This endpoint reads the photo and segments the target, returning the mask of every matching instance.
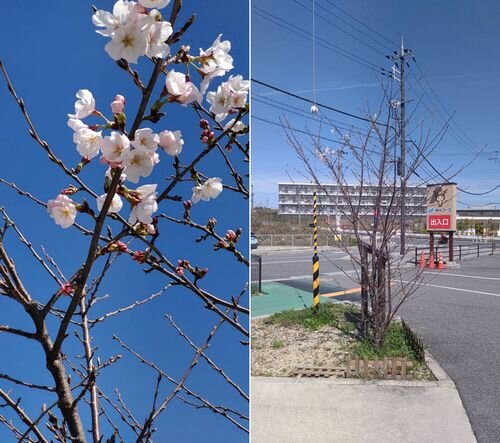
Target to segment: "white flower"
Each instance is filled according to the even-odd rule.
[[[130,149],[130,141],[126,136],[115,131],[112,131],[110,136],[104,137],[102,144],[102,150],[105,160],[116,163],[123,161],[123,154]]]
[[[152,129],[148,128],[142,128],[144,129],[139,129],[135,132],[134,139],[130,144],[135,148],[141,150],[147,150],[154,151],[157,149],[160,139],[158,134],[153,133]]]
[[[82,157],[86,157],[90,159],[98,155],[100,150],[101,145],[103,140],[100,132],[93,131],[87,127],[84,127],[73,133],[73,142],[76,143],[76,148],[78,152]]]
[[[232,119],[223,127],[224,131],[228,131],[235,133],[240,133],[244,132],[247,128],[247,126],[240,120],[239,120],[235,123],[236,119]]]
[[[154,167],[154,163],[151,155],[148,151],[144,150],[134,149],[125,152],[123,156],[123,165],[125,168],[125,172],[129,181],[133,183],[138,183],[140,177],[146,177],[150,175]]]
[[[211,103],[210,111],[216,114],[216,120],[219,122],[226,118],[230,111],[236,108],[240,108],[244,107],[246,102],[250,85],[249,80],[243,80],[243,76],[240,75],[236,76],[230,76],[228,80],[220,85],[219,86],[216,92],[207,92],[207,102]]]
[[[189,104],[195,101],[202,102],[202,96],[194,84],[186,79],[186,75],[172,70],[168,72],[166,80],[166,85],[168,92],[176,98],[176,101],[184,105]]]
[[[158,210],[158,205],[156,201],[157,192],[156,192],[157,184],[151,184],[149,185],[144,185],[136,189],[136,191],[139,196],[140,202],[133,207],[129,219],[129,223],[134,224],[138,221],[145,224],[151,224],[153,220],[151,215]]]
[[[222,192],[223,188],[222,183],[222,179],[217,177],[216,177],[208,179],[203,185],[205,194],[205,195],[209,196],[208,197],[213,199],[217,197]]]
[[[229,77],[228,81],[230,89],[230,93],[229,102],[230,106],[234,108],[240,108],[244,107],[247,99],[250,83],[248,80],[243,80],[243,76],[239,75]]]
[[[88,126],[81,120],[77,118],[72,114],[68,114],[69,118],[67,124],[73,131],[77,131],[83,128],[87,128]]]
[[[97,30],[96,32],[104,36],[112,36],[119,27],[127,22],[138,21],[134,14],[137,15],[136,2],[124,0],[119,0],[114,4],[113,13],[103,10],[99,10],[93,15],[92,19],[93,23],[96,27],[100,27],[105,29]]]
[[[182,138],[182,133],[178,130],[174,131],[164,130],[159,135],[159,140],[160,138],[159,144],[168,155],[175,156],[179,155],[181,152],[184,144],[184,140]]]
[[[117,213],[121,210],[123,206],[123,202],[121,198],[118,194],[115,194],[112,199],[111,203],[108,209],[108,213]],[[98,210],[101,211],[103,207],[107,194],[104,194],[96,198],[97,206]]]
[[[192,191],[193,191],[191,199],[192,202],[195,203],[199,202],[201,200],[207,201],[210,199],[205,197],[204,191],[202,185],[198,185],[194,187],[193,186]]]
[[[161,9],[167,6],[170,2],[170,0],[139,0],[139,4],[147,8],[154,8]]]
[[[54,219],[56,224],[61,226],[63,228],[67,228],[73,225],[75,221],[77,211],[74,202],[70,198],[63,194],[59,194],[56,199],[52,199],[48,201],[47,205],[47,209],[50,216]]]
[[[95,99],[90,91],[86,89],[82,89],[77,92],[75,96],[79,99],[75,103],[75,115],[67,114],[72,119],[82,119],[90,115],[94,112],[95,108]]]
[[[204,94],[211,80],[216,77],[221,76],[233,68],[233,59],[229,54],[231,47],[230,41],[220,41],[222,34],[219,35],[210,48],[204,51],[200,48],[200,55],[202,67],[200,69],[203,76],[203,80],[200,87],[202,95]]]
[[[198,185],[192,188],[193,193],[191,199],[193,203],[197,203],[201,200],[208,201],[215,198],[219,196],[223,189],[222,180],[223,179],[216,177],[208,179],[203,185]]]
[[[114,33],[110,42],[106,44],[105,49],[110,57],[115,60],[124,59],[130,63],[137,63],[138,58],[146,53],[147,45],[147,34],[142,29],[140,23],[131,22],[119,27]]]
[[[161,14],[156,10],[151,10],[148,17],[151,23],[147,29],[147,46],[146,55],[149,57],[156,57],[165,58],[170,52],[170,48],[166,41],[172,34],[173,30],[171,24],[166,21],[161,21]]]

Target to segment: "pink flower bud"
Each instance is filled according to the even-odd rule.
[[[227,230],[225,236],[227,240],[232,241],[236,240],[236,236],[235,232],[231,230]]]
[[[177,267],[175,270],[176,274],[181,277],[184,276],[184,268],[180,267]]]
[[[111,108],[113,113],[115,114],[119,114],[123,112],[124,108],[125,107],[124,102],[116,100],[111,103]]]
[[[203,136],[201,139],[202,143],[207,143],[209,140],[210,139],[206,136]]]
[[[133,252],[132,259],[135,261],[139,263],[144,263],[146,259],[146,254],[142,251],[138,251],[140,250]]]
[[[69,295],[71,295],[73,292],[73,288],[71,284],[67,282],[63,284],[60,289],[62,294]]]
[[[118,250],[122,252],[127,252],[128,248],[126,244],[120,241],[117,241],[115,244]]]
[[[154,235],[156,232],[155,226],[152,224],[147,224],[146,226],[146,230],[150,235]]]

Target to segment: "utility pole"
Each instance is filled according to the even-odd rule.
[[[405,163],[406,149],[405,145],[406,131],[405,93],[405,65],[407,56],[413,56],[411,50],[404,48],[403,36],[401,39],[401,46],[398,52],[394,51],[394,55],[387,57],[396,62],[392,69],[392,78],[400,83],[400,157],[397,163],[397,171],[400,178],[400,192],[401,198],[400,213],[400,255],[404,255],[406,251],[405,238],[405,223],[406,219],[405,215],[406,209],[406,170]],[[399,79],[397,76],[399,73]]]

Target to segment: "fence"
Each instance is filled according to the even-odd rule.
[[[251,254],[251,292],[262,292],[262,259],[260,255]]]
[[[259,242],[259,246],[268,246],[272,247],[279,246],[306,247],[312,247],[312,233],[310,234],[258,234],[257,237]],[[318,246],[352,246],[356,245],[355,237],[351,234],[337,235],[332,235],[318,234]]]
[[[346,378],[382,379],[408,380],[413,378],[412,375],[407,373],[407,370],[412,368],[412,362],[408,361],[404,358],[386,357],[382,360],[369,360],[366,358],[362,359],[357,356],[354,357],[348,356],[346,364],[347,367],[346,372]]]
[[[500,244],[497,240],[489,243],[477,243],[454,245],[453,252],[454,260],[462,260],[467,258],[478,257],[486,255],[493,255]],[[449,245],[434,246],[434,258],[436,261],[441,253],[444,260],[449,260]],[[424,252],[424,256],[427,263],[429,256],[429,246],[421,246],[419,247],[415,247],[415,265],[418,265],[422,252]]]

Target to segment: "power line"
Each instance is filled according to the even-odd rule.
[[[252,100],[285,112],[290,113],[309,120],[313,121],[317,121],[317,118],[313,117],[307,112],[302,109],[265,96],[259,95],[254,93],[252,99]],[[353,125],[347,126],[343,126],[346,122],[341,122],[337,120],[327,118],[328,121],[333,123],[339,128],[346,131],[351,131],[359,135],[362,135],[362,128]]]
[[[341,27],[335,24],[321,15],[317,13],[315,15],[321,19],[335,28],[364,45],[374,51],[383,56],[386,55],[381,51],[371,45],[363,40],[357,37],[348,31]],[[297,4],[301,6],[308,11],[312,12],[312,10],[298,1],[299,0],[294,0]],[[332,12],[320,5],[317,5],[321,8],[326,11],[335,16]]]
[[[343,142],[319,135],[313,135],[309,132],[292,127],[288,126],[286,128],[294,132],[300,133],[317,138],[324,140],[340,145],[345,146],[345,142]],[[275,126],[285,129],[284,124],[276,122],[257,116],[253,114],[252,118],[266,123]],[[361,147],[349,144],[349,148],[363,150],[366,152],[379,155],[380,152]]]
[[[318,36],[316,38],[318,45],[319,45],[341,56],[357,63],[369,69],[377,72],[384,69],[375,64],[359,56],[332,43]],[[305,39],[312,40],[312,34],[309,32],[271,13],[256,6],[252,6],[254,13],[260,17],[265,19]]]
[[[352,15],[329,0],[325,0],[325,1],[336,9],[341,11],[343,13],[348,16],[356,22],[360,24],[368,29],[374,33],[388,42],[391,46],[391,48],[395,46],[394,43],[382,34],[377,31],[364,23],[356,18],[356,17]]]
[[[381,123],[341,110],[318,102],[319,103],[315,103],[322,108],[344,115],[363,121],[385,127],[388,127],[388,125]],[[309,103],[314,104],[312,100],[306,98],[291,92],[275,86],[269,84],[253,78],[251,80],[256,83],[260,85],[270,89]]]

